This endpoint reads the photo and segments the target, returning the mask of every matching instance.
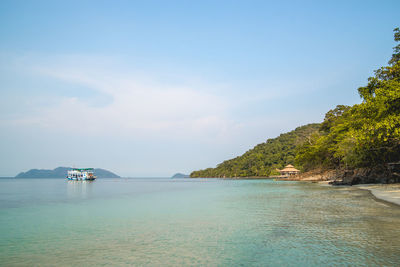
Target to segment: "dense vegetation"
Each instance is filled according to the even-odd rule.
[[[362,103],[351,106],[340,105],[326,113],[324,121],[320,124],[312,124],[297,128],[296,130],[279,136],[255,147],[239,157],[225,161],[216,167],[192,172],[191,177],[234,177],[267,176],[274,174],[275,168],[281,168],[287,164],[294,163],[304,171],[320,168],[325,169],[352,169],[360,167],[371,167],[383,165],[387,163],[400,161],[400,44],[394,47],[394,52],[387,66],[381,68],[375,71],[375,76],[368,79],[368,84],[358,90]],[[396,42],[400,42],[400,31],[397,27],[394,31],[394,38]]]
[[[382,165],[389,162],[396,162],[400,160],[400,44],[394,47],[394,53],[387,66],[381,68],[375,71],[375,76],[369,78],[367,86],[360,87],[358,91],[363,103],[352,106],[339,106],[327,113],[319,131],[314,134],[309,141],[298,147],[296,151],[296,163],[306,171],[320,167],[325,168],[347,168],[370,167]],[[396,42],[400,42],[400,30],[396,27],[394,37]]]
[[[309,138],[311,134],[319,129],[319,124],[310,124],[305,126],[299,127],[288,133],[282,134],[278,137],[273,139],[269,139],[264,143],[258,145],[241,156],[225,161],[217,166],[216,168],[210,168],[203,170],[195,171],[191,173],[191,177],[240,177],[263,176],[268,176],[276,173],[275,168],[282,168],[287,164],[294,164],[295,154],[295,150],[297,146],[302,144],[305,140]]]

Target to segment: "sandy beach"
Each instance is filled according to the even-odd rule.
[[[396,184],[365,184],[355,185],[355,187],[360,188],[358,189],[369,190],[376,198],[399,205],[400,205],[400,184],[398,183]]]

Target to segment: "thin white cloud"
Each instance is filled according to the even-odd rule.
[[[179,72],[170,69],[163,73],[159,71],[138,70],[122,62],[110,57],[72,55],[43,57],[29,55],[17,59],[14,68],[21,72],[29,73],[40,81],[54,83],[54,94],[50,95],[42,92],[37,93],[41,99],[35,107],[34,112],[24,113],[12,118],[12,123],[20,127],[37,127],[54,132],[60,131],[80,135],[143,138],[161,138],[165,140],[193,139],[197,142],[237,142],[253,136],[255,131],[261,131],[260,135],[264,135],[266,125],[274,125],[274,121],[279,118],[269,117],[261,108],[278,99],[293,94],[293,82],[279,85],[273,82],[264,90],[239,91],[233,85],[231,93],[227,84],[207,84],[207,80],[196,79],[190,80],[185,73],[179,80]],[[93,99],[75,92],[66,95],[64,91],[57,92],[59,83],[73,87],[77,85],[80,90],[88,90],[109,99],[100,105],[93,104]],[[164,78],[173,73],[173,79]],[[254,116],[255,111],[258,115]]]
[[[228,100],[204,90],[197,85],[188,86],[187,84],[181,86],[160,83],[149,79],[150,74],[143,78],[134,72],[122,71],[102,63],[90,62],[84,59],[74,58],[73,62],[58,61],[32,64],[31,68],[36,75],[41,75],[43,79],[50,78],[65,82],[69,84],[77,84],[96,91],[100,94],[106,94],[113,100],[103,106],[90,105],[86,98],[60,95],[55,104],[39,106],[34,114],[24,116],[14,122],[20,125],[39,127],[54,131],[59,131],[92,135],[131,136],[173,138],[201,138],[205,140],[225,139],[234,130],[242,127],[229,118],[229,112],[230,104]],[[55,101],[54,97],[48,101]]]

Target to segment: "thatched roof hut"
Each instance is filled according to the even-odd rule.
[[[277,170],[279,171],[281,175],[294,175],[299,173],[300,171],[295,168],[294,167],[294,166],[290,164],[288,165],[284,168],[281,170]]]

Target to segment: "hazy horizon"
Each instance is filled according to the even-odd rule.
[[[30,169],[53,169],[60,166],[96,167],[106,169],[124,177],[167,177],[179,172],[187,174],[194,170],[211,167],[225,160],[240,155],[257,144],[308,123],[322,122],[325,112],[339,104],[350,105],[361,102],[356,89],[366,84],[375,69],[386,64],[392,53],[394,28],[399,26],[400,1],[335,1],[330,3],[315,1],[199,1],[0,1],[0,99],[0,177],[11,177]]]

